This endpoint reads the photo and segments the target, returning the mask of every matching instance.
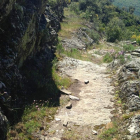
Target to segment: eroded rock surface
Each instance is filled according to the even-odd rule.
[[[136,111],[140,110],[140,79],[140,61],[139,56],[140,58],[140,52],[139,48],[130,53],[129,55],[131,56],[131,61],[128,62],[122,66],[118,73],[118,80],[120,88],[120,92],[119,95],[120,97],[127,107],[126,113],[128,113],[130,111]],[[140,119],[140,115],[138,115],[134,113],[132,118],[131,115],[127,123],[123,125],[126,127],[130,134],[128,136],[127,134],[127,139],[138,139],[136,138],[140,137],[140,124],[139,126]]]
[[[140,115],[135,115],[137,116],[132,117],[128,123],[128,127],[127,125],[128,129],[129,133],[130,131],[131,137],[131,138],[136,137],[134,136],[139,137],[140,137],[140,123],[139,125],[140,121]]]
[[[74,34],[70,39],[66,38],[62,40],[62,43],[65,48],[74,48],[82,50],[82,49],[86,49],[87,47],[88,46],[93,44],[94,42],[94,40],[90,38],[88,34],[86,32],[87,29],[85,28],[81,28],[75,33]]]
[[[110,85],[111,80],[106,73],[107,72],[106,65],[98,65],[91,62],[79,60],[67,57],[61,61],[59,62],[58,67],[62,75],[66,75],[77,80],[79,84],[71,91],[73,97],[74,96],[75,96],[81,99],[79,100],[71,101],[72,105],[72,108],[68,110],[64,107],[60,109],[58,114],[56,114],[56,118],[60,118],[62,120],[58,123],[52,122],[52,125],[48,131],[52,132],[50,131],[59,130],[52,136],[48,134],[47,138],[50,140],[54,139],[52,138],[54,137],[61,138],[63,133],[62,129],[64,124],[64,128],[67,127],[68,131],[70,128],[73,129],[72,127],[73,125],[77,126],[81,127],[80,126],[84,128],[84,126],[94,128],[95,125],[98,125],[105,124],[111,121],[111,117],[112,117],[111,111],[114,110],[113,105],[114,103],[109,100],[114,97],[112,95],[114,87]],[[97,135],[97,131],[96,133],[91,130],[90,128],[88,134],[91,134],[93,137],[93,133]],[[91,81],[87,84],[84,83],[85,78]]]

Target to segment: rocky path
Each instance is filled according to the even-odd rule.
[[[80,126],[84,128],[84,126],[88,126],[90,127],[89,131],[87,131],[88,135],[90,133],[93,135],[94,126],[105,124],[106,124],[111,121],[111,117],[112,117],[111,111],[113,110],[113,102],[111,102],[111,98],[113,98],[113,95],[112,95],[114,87],[111,86],[111,79],[110,79],[108,74],[107,73],[106,65],[98,65],[91,62],[78,60],[71,58],[66,57],[62,60],[64,61],[59,62],[58,67],[62,75],[66,75],[77,81],[70,89],[71,94],[79,98],[79,102],[78,100],[70,100],[70,103],[72,103],[72,108],[68,110],[65,106],[59,110],[58,114],[56,114],[55,119],[52,123],[52,125],[49,130],[49,132],[56,132],[52,135],[48,135],[47,138],[49,140],[61,139],[63,133],[64,133],[65,129],[70,129],[68,130],[75,129],[71,126]],[[85,84],[85,80],[89,80],[89,83]],[[81,139],[87,139],[85,138],[78,138]],[[88,139],[92,139],[90,136]],[[66,91],[64,92],[68,92],[70,91]]]

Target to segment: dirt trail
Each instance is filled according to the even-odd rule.
[[[63,61],[59,62],[58,66],[60,71],[62,75],[66,75],[72,78],[77,80],[77,83],[70,88],[71,91],[73,96],[79,97],[81,99],[78,101],[71,101],[73,105],[71,109],[66,109],[64,106],[63,108],[59,110],[58,114],[56,114],[55,118],[58,118],[62,120],[57,122],[54,119],[54,121],[51,128],[48,130],[51,131],[55,130],[55,134],[54,133],[53,137],[47,138],[50,140],[60,139],[62,135],[65,128],[63,126],[63,122],[68,120],[68,124],[67,128],[71,127],[72,125],[76,125],[84,127],[85,126],[90,126],[90,128],[94,128],[94,126],[98,125],[105,124],[111,121],[110,117],[112,117],[111,111],[113,110],[113,104],[114,103],[109,100],[114,97],[112,95],[114,87],[111,86],[111,79],[110,79],[108,74],[107,73],[106,65],[98,65],[91,62],[78,60],[71,58],[66,57]],[[88,85],[84,83],[85,79],[89,81]],[[92,130],[88,130],[91,132],[92,134]]]

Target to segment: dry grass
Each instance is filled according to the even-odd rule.
[[[54,118],[54,114],[55,116],[58,107],[53,107],[53,104],[52,107],[48,107],[48,101],[34,101],[32,105],[25,108],[24,113],[22,117],[22,121],[17,124],[10,129],[8,135],[8,140],[27,140],[31,139],[35,140],[36,139],[33,134],[33,133],[40,132],[40,131],[43,127],[43,131],[47,131],[49,127],[48,123],[52,121]]]
[[[70,12],[68,8],[66,8],[64,10],[64,14],[65,18],[64,18],[62,23],[61,21],[61,29],[58,33],[60,37],[64,37],[69,38],[72,36],[72,33],[81,27],[85,27],[80,23],[83,23],[83,19],[82,19],[77,15],[73,12],[71,10]]]
[[[89,140],[93,139],[92,129],[91,126],[74,126],[76,125],[72,126],[72,128],[69,128],[65,130],[61,139],[62,140]]]

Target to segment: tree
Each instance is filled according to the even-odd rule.
[[[135,9],[135,7],[131,6],[129,6],[129,13],[132,14],[134,13]]]
[[[111,42],[115,42],[117,40],[121,41],[120,40],[122,39],[124,30],[125,30],[125,26],[122,20],[117,17],[113,18],[108,24],[106,29],[107,39],[107,40]]]

